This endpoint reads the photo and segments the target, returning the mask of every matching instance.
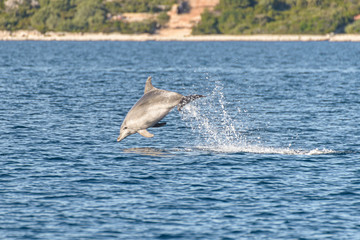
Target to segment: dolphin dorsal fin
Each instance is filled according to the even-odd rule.
[[[149,76],[146,82],[145,87],[144,94],[145,94],[150,91],[157,88],[155,88],[155,86],[154,88],[151,82],[152,78],[153,77]]]

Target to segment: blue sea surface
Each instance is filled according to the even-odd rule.
[[[360,43],[304,42],[0,42],[0,239],[267,239],[360,239]],[[116,141],[122,121],[129,110],[142,95],[148,75],[152,76],[154,87],[178,92],[184,95],[201,94],[207,96],[189,104],[179,113],[175,108],[164,120],[167,126],[148,129],[156,136],[147,139],[136,133],[121,142]]]

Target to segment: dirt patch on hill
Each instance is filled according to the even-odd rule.
[[[188,2],[190,6],[190,10],[188,13],[178,14],[177,7],[178,9],[178,5],[173,5],[172,9],[167,13],[171,17],[166,27],[161,29],[157,33],[158,35],[163,36],[175,37],[186,36],[191,35],[192,27],[198,23],[201,19],[201,15],[205,9],[212,10],[219,2],[219,0],[189,0]]]

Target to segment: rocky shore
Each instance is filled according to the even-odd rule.
[[[108,33],[110,34],[102,33],[79,33],[57,32],[48,32],[44,34],[37,31],[27,31],[22,30],[13,32],[5,31],[0,31],[0,40],[3,41],[78,41],[325,41],[342,42],[347,41],[360,42],[360,34],[338,34],[316,35],[200,35],[178,34],[165,35],[161,34],[130,34]]]

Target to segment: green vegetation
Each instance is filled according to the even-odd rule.
[[[206,10],[202,15],[201,22],[193,28],[193,34],[324,34],[333,32],[338,33],[360,33],[360,20],[354,22],[353,16],[360,14],[360,1],[356,0],[221,0],[212,12]]]
[[[30,0],[25,0],[21,3],[11,7],[6,7],[5,0],[0,0],[0,30],[6,30],[11,31],[23,29],[27,30],[31,30],[35,29],[43,33],[50,31],[83,32],[109,32],[134,33],[154,33],[156,29],[164,25],[169,19],[166,12],[176,0],[116,0],[112,1],[94,0],[39,0],[36,4]],[[142,12],[159,13],[158,17],[154,20],[147,20],[140,22],[112,21],[111,17],[125,12]]]
[[[147,12],[154,13],[171,10],[170,9],[172,4],[176,3],[178,1],[174,0],[117,0],[119,1],[114,1],[106,2],[105,4],[107,9],[109,9],[110,13],[115,14],[120,13],[131,12],[135,13],[136,12]]]
[[[177,0],[45,0],[30,0],[14,1],[0,0],[0,30],[12,31],[21,29],[28,30],[36,29],[43,33],[50,31],[79,32],[102,32],[141,33],[154,33],[157,29],[162,27],[169,21],[169,17],[166,13]],[[360,20],[355,21],[354,16],[360,14],[360,0],[221,0],[212,12],[207,10],[202,14],[201,22],[193,28],[193,34],[306,34],[349,33],[360,33]],[[158,17],[138,22],[126,21],[120,18],[112,18],[128,12],[138,13],[142,12],[151,13],[156,13]]]
[[[345,28],[345,32],[348,33],[355,33],[359,34],[360,32],[360,20],[358,20],[354,22],[353,23],[346,26]]]
[[[168,13],[165,12],[160,13],[157,17],[157,21],[160,25],[164,25],[170,20],[170,16],[166,14]]]

